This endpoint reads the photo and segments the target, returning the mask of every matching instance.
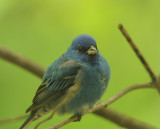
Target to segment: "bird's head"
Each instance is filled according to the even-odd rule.
[[[67,51],[71,51],[72,55],[70,55],[74,58],[82,58],[80,59],[86,61],[89,60],[94,60],[94,58],[96,58],[98,54],[98,51],[95,39],[91,36],[86,34],[82,34],[82,35],[77,36],[73,41],[71,46],[69,50]]]
[[[79,54],[92,55],[96,55],[97,53],[98,52],[96,43],[95,39],[91,36],[86,34],[84,34],[77,36],[73,41],[71,46],[72,48],[72,49],[77,50],[77,52],[81,53]]]

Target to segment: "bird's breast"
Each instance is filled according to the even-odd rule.
[[[106,82],[106,75],[102,73],[99,67],[97,66],[87,66],[89,65],[85,66],[82,70],[81,81],[81,83],[78,96],[79,96],[85,101],[92,104],[96,102],[96,101],[100,99],[103,94],[105,90],[107,85]]]
[[[75,113],[83,113],[88,110],[91,109],[94,104],[101,98],[103,94],[106,89],[107,85],[107,76],[106,72],[102,66],[101,68],[101,65],[96,64],[98,65],[84,65],[81,70],[80,83],[81,81],[78,91],[76,93],[75,97],[67,104],[65,108],[66,112]]]

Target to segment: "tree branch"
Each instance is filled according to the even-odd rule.
[[[153,126],[141,121],[135,119],[127,116],[112,109],[108,108],[107,109],[103,108],[103,109],[95,111],[94,113],[97,115],[102,117],[113,122],[122,127],[130,129],[160,129],[158,128]],[[57,129],[64,126],[64,125],[68,124],[73,121],[77,120],[77,118],[75,117],[71,117],[55,125],[48,128],[46,129]]]
[[[104,109],[104,108],[100,110],[98,110],[94,112],[95,114],[105,118],[106,120],[106,116],[109,121],[110,119],[110,121],[115,123],[122,127],[129,129],[158,129],[158,128],[151,125],[147,124],[146,123],[141,121],[137,121],[136,119],[129,117],[125,115],[107,107],[107,109]]]
[[[135,89],[146,88],[153,88],[154,90],[154,83],[146,83],[144,84],[134,85],[124,89],[124,90],[121,91],[117,94],[109,99],[105,102],[95,105],[96,106],[92,108],[94,109],[92,109],[87,113],[83,115],[85,115],[92,112],[94,113],[95,111],[95,114],[99,115],[104,118],[109,119],[107,118],[111,116],[112,118],[115,114],[108,116],[106,114],[105,110],[108,110],[103,108],[107,107],[110,103],[111,104],[122,97],[123,96],[129,92],[135,90]],[[57,129],[78,119],[75,118],[77,117],[71,117],[59,123],[48,128],[46,129]],[[138,120],[131,118],[127,117],[128,119],[132,120],[132,125],[136,126],[140,129],[144,122],[142,122]],[[109,120],[112,120],[112,123],[113,122],[123,127],[128,126],[128,125],[117,123],[117,120],[114,120],[113,121],[111,117]],[[116,119],[119,119],[119,121],[124,120],[127,118],[119,113],[119,117]],[[144,127],[148,126],[146,127],[150,127],[153,126],[146,123],[145,124],[143,129],[149,129]],[[134,123],[139,123],[136,125],[134,125]],[[97,112],[98,110],[98,114]]]
[[[21,67],[32,73],[37,76],[41,78],[42,78],[45,71],[45,69],[41,66],[26,58],[25,57],[18,54],[12,51],[5,48],[0,45],[0,57],[3,59],[8,61]]]
[[[21,116],[15,117],[7,119],[1,120],[0,119],[0,124],[4,124],[12,122],[16,122],[17,121],[22,120],[28,117],[28,115],[23,115]]]
[[[140,51],[135,44],[130,36],[125,29],[122,24],[118,24],[120,25],[118,27],[121,32],[128,42],[134,51],[135,53],[142,63],[146,70],[149,74],[153,82],[156,82],[157,80],[156,76],[152,70],[151,69],[149,65],[143,56]],[[157,88],[160,94],[160,85],[156,85]]]
[[[134,85],[124,89],[125,90],[120,91],[119,93],[114,96],[110,98],[105,102],[99,104],[94,107],[90,112],[93,112],[106,107],[110,104],[111,104],[122,97],[123,96],[129,92],[130,92],[136,89],[147,88],[153,88],[154,89],[153,85],[155,84],[153,83],[146,83],[144,84]]]
[[[146,83],[144,84],[134,85],[124,89],[124,90],[121,91],[117,94],[109,99],[105,102],[98,104],[97,104],[90,112],[96,113],[95,114],[100,116],[106,119],[108,119],[117,124],[123,127],[129,126],[127,122],[122,125],[118,122],[112,119],[112,118],[115,114],[114,113],[112,117],[112,113],[110,113],[110,116],[106,115],[105,110],[108,110],[104,108],[106,107],[110,104],[111,104],[129,92],[135,90],[135,89],[148,88],[154,88],[154,83]],[[77,120],[77,117],[71,117],[55,125],[48,128],[49,129],[57,129],[73,121]],[[136,120],[130,117],[127,118],[135,121],[131,121],[132,125],[134,126],[132,127],[136,126],[140,128],[143,126],[144,122],[142,122],[138,120]],[[116,119],[119,121],[123,120],[124,122],[126,118],[126,117],[127,116],[119,115],[120,116]],[[148,125],[148,127],[150,127],[153,125],[150,125],[146,123],[145,123],[144,127]],[[6,122],[4,123],[6,123],[10,122],[10,118],[9,120],[5,120]],[[138,123],[138,125],[133,125],[136,123]],[[20,119],[16,119],[14,121],[18,120]],[[149,128],[145,128],[143,129],[147,129]],[[98,110],[98,114],[97,112]],[[1,122],[0,124],[2,124]]]
[[[77,120],[78,119],[75,115],[75,117],[71,117],[55,125],[48,128],[46,129],[57,129],[64,126],[65,125],[69,123]]]

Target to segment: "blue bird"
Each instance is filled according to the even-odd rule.
[[[42,82],[37,91],[33,100],[33,104],[25,112],[31,112],[31,114],[20,128],[20,129],[24,129],[33,121],[37,119],[55,108],[58,104],[62,102],[70,92],[68,91],[74,87],[78,87],[74,94],[71,100],[58,110],[58,113],[62,115],[68,113],[76,115],[80,119],[83,114],[93,107],[96,103],[102,96],[107,88],[110,78],[110,68],[108,63],[105,59],[99,52],[97,48],[96,42],[92,36],[85,34],[83,34],[76,37],[73,41],[71,45],[65,53],[49,66],[44,74]]]

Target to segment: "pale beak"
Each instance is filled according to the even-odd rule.
[[[93,55],[97,54],[97,50],[94,46],[90,46],[90,47],[87,51],[88,56],[89,55]]]

